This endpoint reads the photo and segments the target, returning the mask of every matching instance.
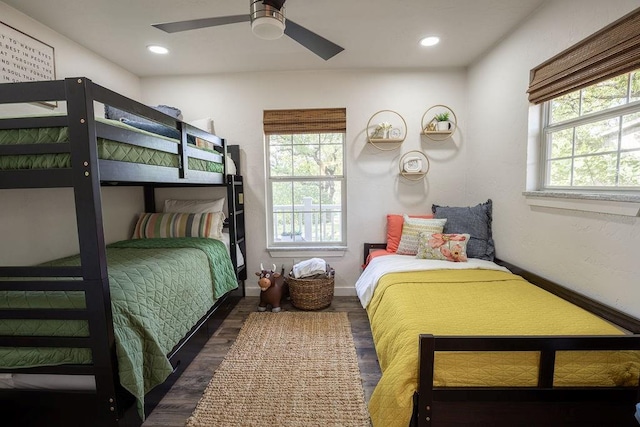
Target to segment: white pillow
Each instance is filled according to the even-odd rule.
[[[428,219],[408,217],[405,213],[404,218],[401,239],[396,253],[402,255],[416,255],[418,251],[419,241],[419,233],[423,232],[432,233],[443,233],[443,228],[447,220],[445,219]]]
[[[219,212],[223,212],[225,201],[225,197],[215,200],[181,200],[167,199],[165,202],[163,211],[171,213],[198,213]]]
[[[198,119],[190,121],[189,124],[195,127],[206,131],[209,133],[214,134],[214,130],[213,119],[209,117],[206,118]]]
[[[235,163],[232,158],[229,155],[225,158],[226,162],[226,166],[227,170],[226,173],[232,175],[236,175],[237,173],[237,168]]]

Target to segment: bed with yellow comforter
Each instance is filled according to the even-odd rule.
[[[626,333],[616,326],[500,268],[487,270],[480,265],[467,269],[394,272],[379,275],[366,305],[382,376],[368,404],[373,426],[409,426],[413,408],[412,398],[417,389],[418,380],[419,334],[426,333],[437,336],[518,335],[544,336],[551,335],[621,335]],[[436,353],[434,365],[434,387],[479,386],[536,386],[538,379],[539,352],[442,352]],[[630,351],[558,352],[553,386],[637,386],[640,369],[640,353]],[[392,264],[392,256],[384,256],[371,264]],[[356,287],[361,298],[363,293],[360,282]]]

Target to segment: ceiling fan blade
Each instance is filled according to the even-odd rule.
[[[288,19],[287,19],[284,33],[291,38],[325,60],[328,60],[345,49],[315,33],[303,27]]]
[[[243,15],[234,15],[228,16],[207,18],[160,24],[153,24],[152,26],[169,33],[172,33],[197,29],[216,26],[250,21],[250,15],[247,14]]]

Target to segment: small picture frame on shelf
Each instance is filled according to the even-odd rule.
[[[412,156],[410,157],[406,157],[403,162],[403,166],[404,172],[409,173],[417,173],[421,171],[422,169],[422,160],[420,157]]]

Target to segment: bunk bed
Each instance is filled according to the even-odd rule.
[[[79,295],[78,305],[9,306],[0,307],[0,323],[41,321],[79,323],[84,333],[73,336],[32,332],[0,335],[0,349],[45,351],[70,348],[84,356],[72,363],[0,369],[0,376],[24,374],[54,379],[45,389],[19,387],[0,390],[0,398],[3,420],[16,425],[43,425],[136,426],[153,409],[244,293],[246,274],[245,252],[243,178],[236,174],[227,174],[225,157],[229,156],[239,165],[238,147],[227,147],[224,140],[161,112],[109,90],[83,77],[62,80],[1,84],[0,104],[59,102],[66,106],[66,114],[0,119],[0,131],[44,130],[45,135],[51,128],[64,137],[54,140],[47,137],[24,144],[4,141],[0,146],[0,189],[73,188],[79,248],[79,256],[34,266],[0,266],[0,302],[9,300],[12,294],[63,295],[69,300]],[[164,187],[193,187],[198,186],[226,188],[228,244],[226,253],[222,242],[203,238],[147,239],[151,242],[164,241],[155,248],[140,248],[147,254],[153,251],[153,261],[139,266],[156,272],[166,258],[181,264],[183,270],[198,269],[209,281],[209,302],[183,335],[174,339],[161,359],[169,361],[169,370],[159,379],[142,378],[143,385],[160,383],[140,399],[124,388],[119,372],[120,331],[113,326],[115,318],[124,316],[118,313],[119,298],[130,298],[125,287],[115,287],[119,270],[111,264],[119,259],[131,268],[131,252],[141,245],[143,238],[106,245],[102,217],[101,185],[141,186],[146,213],[156,212],[156,189]],[[177,133],[176,139],[95,117],[94,107],[101,104],[128,112]],[[59,386],[58,378],[90,378],[89,386]],[[166,307],[153,307],[158,310],[155,320],[163,317]],[[123,151],[133,152],[133,156],[121,156]],[[202,258],[190,264],[189,257]],[[182,301],[182,307],[190,307],[189,302]],[[132,367],[146,373],[147,368]],[[147,352],[147,340],[141,346]],[[193,273],[180,270],[177,274]]]
[[[530,425],[630,426],[637,425],[634,415],[635,404],[640,400],[640,320],[627,315],[504,261],[471,260],[467,262],[431,261],[385,251],[388,243],[364,243],[365,270],[356,286],[360,298],[368,313],[375,345],[383,373],[369,404],[373,425],[449,426],[460,425],[488,425],[497,426]],[[557,330],[581,330],[559,335]],[[503,334],[503,330],[516,330],[520,332]],[[532,330],[546,330],[546,334],[537,334]],[[545,313],[544,319],[535,313]]]

